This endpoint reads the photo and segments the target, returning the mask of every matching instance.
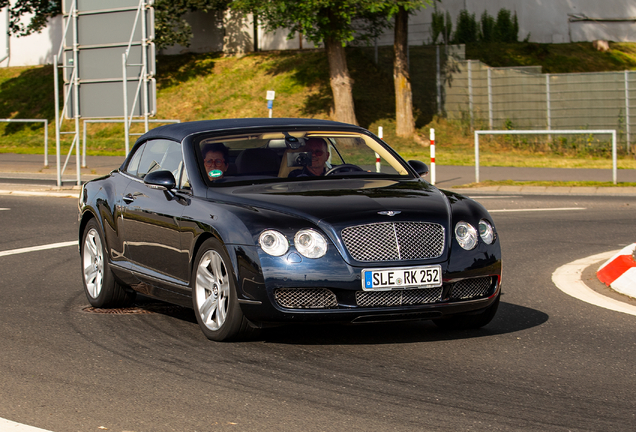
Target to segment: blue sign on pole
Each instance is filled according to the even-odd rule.
[[[267,108],[269,109],[273,109],[273,100],[268,100],[267,103]]]

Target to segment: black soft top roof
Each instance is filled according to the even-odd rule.
[[[232,119],[210,120],[180,123],[161,126],[151,130],[139,138],[138,141],[144,141],[148,139],[168,139],[176,141],[181,141],[186,137],[195,133],[208,132],[233,131],[251,128],[282,127],[293,129],[298,127],[303,128],[311,127],[322,128],[352,129],[365,130],[355,125],[327,120],[292,118],[244,118],[242,119]]]

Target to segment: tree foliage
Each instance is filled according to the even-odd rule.
[[[371,37],[379,35],[388,24],[382,13],[385,1],[377,0],[307,0],[303,1],[289,0],[233,0],[231,8],[247,13],[253,13],[258,16],[259,22],[268,32],[283,28],[288,30],[290,38],[301,32],[306,39],[316,44],[320,44],[328,40],[339,41],[343,46],[348,42],[353,41],[355,37]]]
[[[61,13],[61,1],[51,0],[17,0],[12,6],[10,0],[0,0],[0,8],[9,7],[9,33],[18,36],[25,36],[34,33],[40,32],[48,23],[49,18],[53,17]],[[27,25],[23,23],[22,18],[26,15],[33,15]]]
[[[183,15],[192,11],[200,11],[207,12],[226,10],[231,0],[158,0],[154,3],[155,13],[155,41],[159,49],[179,43],[184,46],[188,46],[192,37],[192,30],[189,24],[183,19]],[[61,0],[17,0],[12,6],[10,0],[0,0],[0,8],[9,7],[9,32],[14,35],[25,36],[42,31],[47,25],[49,19],[62,13],[61,6]],[[30,16],[28,23],[23,19]]]

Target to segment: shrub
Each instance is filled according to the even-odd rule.
[[[475,14],[470,14],[466,9],[460,11],[457,22],[457,28],[453,38],[453,43],[458,44],[465,43],[463,44],[477,42],[478,38],[478,26],[475,18]]]
[[[481,16],[480,23],[480,30],[479,37],[480,41],[485,42],[491,42],[494,40],[495,26],[495,18],[489,14],[485,10]]]
[[[518,42],[518,37],[519,27],[516,12],[513,16],[509,10],[502,8],[498,13],[494,29],[494,41],[510,43],[511,42]]]
[[[449,12],[444,13],[440,11],[438,11],[436,7],[432,15],[432,40],[433,44],[442,43],[446,44],[450,43],[450,37],[452,30],[452,22],[451,17]],[[441,34],[441,39],[439,42],[438,40]]]

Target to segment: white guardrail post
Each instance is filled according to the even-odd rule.
[[[475,182],[480,183],[480,177],[479,172],[480,168],[479,161],[479,135],[524,135],[541,134],[554,135],[577,134],[611,134],[612,138],[612,172],[613,184],[617,184],[617,139],[616,130],[508,130],[504,131],[498,130],[481,130],[475,132]]]

